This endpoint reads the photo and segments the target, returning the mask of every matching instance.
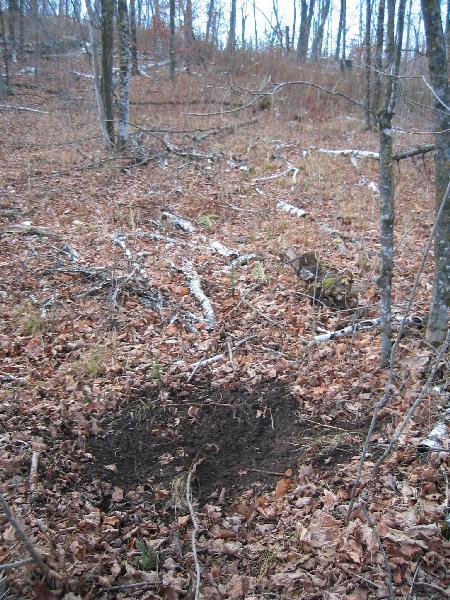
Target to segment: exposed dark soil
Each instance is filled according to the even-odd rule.
[[[155,391],[151,396],[131,402],[118,414],[105,418],[100,424],[104,432],[91,440],[89,449],[93,456],[93,469],[101,479],[129,491],[141,485],[157,499],[172,491],[176,480],[188,471],[197,459],[203,459],[196,469],[196,491],[200,501],[204,502],[212,495],[216,498],[224,487],[228,501],[244,490],[252,489],[254,493],[275,488],[276,482],[289,468],[296,469],[300,462],[314,462],[315,466],[330,467],[339,462],[346,462],[356,453],[361,441],[358,435],[346,434],[358,428],[355,423],[340,424],[337,428],[302,419],[299,415],[297,403],[284,384],[269,383],[250,393],[247,389],[226,390],[210,389],[207,385],[163,398]]]

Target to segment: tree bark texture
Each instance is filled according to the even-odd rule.
[[[131,63],[131,73],[136,76],[139,72],[139,67],[137,51],[137,34],[136,11],[135,0],[130,0],[129,9],[130,7],[130,41]]]
[[[371,0],[366,0],[366,18],[364,40],[364,51],[365,73],[365,126],[367,130],[370,130],[372,125],[371,112],[371,34],[371,13],[372,11]]]
[[[437,97],[434,101],[435,109],[435,128],[437,132],[435,136],[435,193],[436,211],[438,211],[445,195],[450,176],[450,114],[448,110],[450,99],[448,79],[448,63],[439,0],[421,0],[425,28],[429,69],[432,88]],[[448,328],[448,311],[450,303],[450,202],[447,200],[443,213],[436,230],[434,245],[434,255],[435,269],[432,298],[429,314],[426,336],[428,342],[435,345],[442,343],[446,336]]]
[[[321,56],[322,52],[323,39],[325,26],[328,16],[331,2],[329,0],[325,0],[321,8],[319,16],[319,21],[316,33],[313,40],[312,49],[311,53],[313,60],[319,60]]]
[[[314,12],[315,0],[309,0],[309,6],[307,0],[301,0],[300,26],[297,50],[297,57],[300,62],[302,62],[306,60],[308,53],[309,40],[312,20]]]
[[[396,47],[395,40],[395,0],[387,0],[387,11],[388,15],[386,43],[386,63],[385,71],[392,75],[386,79],[386,88],[383,108],[379,115],[380,159],[380,234],[381,262],[379,282],[380,293],[381,343],[381,359],[382,365],[389,360],[391,351],[391,320],[392,282],[394,259],[394,203],[395,197],[392,154],[393,138],[392,121],[396,102],[398,75],[400,64],[404,22],[405,0],[399,1],[397,30],[398,38]]]
[[[121,152],[127,147],[128,141],[129,102],[130,64],[130,30],[127,6],[126,0],[118,0],[118,23],[119,37],[120,73],[119,77],[120,81],[119,100],[118,137],[118,145]]]
[[[114,145],[114,129],[113,106],[113,29],[114,7],[114,0],[100,0],[101,8],[101,27],[102,59],[101,92],[103,101],[105,125],[111,144]]]
[[[385,5],[385,0],[379,0],[377,19],[376,42],[374,64],[375,68],[374,77],[373,110],[376,115],[380,109],[381,93],[381,72],[383,65],[383,53],[384,31]]]
[[[233,52],[234,52],[236,43],[236,0],[231,0],[230,15],[229,36],[228,34],[227,50]]]
[[[169,71],[170,79],[174,81],[175,75],[175,0],[169,0],[169,17],[170,21],[169,30]]]

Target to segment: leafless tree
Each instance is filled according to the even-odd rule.
[[[129,4],[130,12],[130,41],[131,63],[131,73],[136,76],[139,72],[139,68],[137,50],[137,34],[136,11],[135,0],[130,0],[130,6]]]
[[[397,29],[397,42],[395,38],[395,0],[387,0],[387,14],[386,59],[385,71],[388,75],[386,82],[383,107],[378,114],[380,146],[380,230],[381,264],[379,281],[380,295],[380,302],[381,360],[383,364],[389,361],[391,350],[391,326],[392,280],[394,260],[394,187],[392,149],[393,145],[393,137],[392,122],[396,101],[403,35],[405,7],[406,0],[400,0],[398,8]]]
[[[118,12],[117,21],[119,36],[119,77],[120,81],[119,102],[118,137],[118,148],[122,151],[128,146],[129,98],[130,68],[130,30],[127,4],[126,0],[118,0]]]
[[[175,79],[175,0],[170,0],[169,5],[169,21],[170,19],[169,28],[169,67],[170,79],[173,80]]]
[[[313,60],[318,60],[322,54],[322,50],[324,31],[329,12],[331,1],[329,0],[324,0],[319,12],[318,19],[318,24],[316,32],[313,40],[311,54]]]
[[[227,50],[232,52],[235,50],[236,42],[236,0],[231,0],[230,15],[229,29],[227,46]]]
[[[101,12],[101,33],[102,55],[101,84],[101,91],[103,103],[105,123],[109,138],[112,145],[114,145],[115,139],[113,109],[113,31],[114,9],[114,0],[100,0]]]
[[[436,130],[435,141],[436,148],[435,157],[435,190],[436,209],[438,212],[444,197],[450,176],[450,102],[448,78],[448,62],[446,50],[446,40],[444,34],[439,0],[421,0],[426,36],[428,62],[435,107],[435,126]],[[448,311],[450,303],[450,203],[447,199],[435,236],[434,252],[435,270],[432,299],[430,309],[426,336],[428,341],[433,344],[439,344],[443,342],[447,334],[448,326]]]
[[[314,12],[315,0],[309,0],[309,5],[307,0],[301,0],[301,17],[297,51],[297,57],[300,62],[306,60],[308,52],[308,47],[312,20]]]
[[[371,21],[372,5],[371,0],[366,0],[366,19],[365,23],[364,46],[365,77],[365,126],[367,130],[371,129],[372,122],[371,115]]]

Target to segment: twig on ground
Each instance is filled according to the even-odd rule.
[[[9,563],[6,563],[0,564],[0,571],[1,571],[18,568],[35,562],[34,558],[30,557],[28,558]]]
[[[106,593],[109,593],[119,591],[124,591],[128,590],[130,591],[134,590],[138,590],[142,591],[148,589],[154,588],[159,586],[159,583],[151,582],[142,582],[138,583],[133,583],[114,586],[105,589]]]
[[[34,451],[32,455],[31,465],[29,477],[30,485],[30,489],[33,494],[36,488],[37,480],[38,467],[39,463],[40,453],[39,451]]]
[[[228,355],[224,352],[208,358],[203,358],[199,361],[193,365],[193,370],[189,376],[187,381],[190,381],[201,366],[202,367],[222,360]],[[238,341],[232,346],[233,350],[234,350],[248,341],[257,337],[257,335],[251,335]]]
[[[2,492],[0,492],[0,504],[5,514],[7,520],[12,526],[16,532],[17,535],[24,545],[33,561],[35,562],[41,571],[42,575],[49,581],[49,569],[38,552],[34,548],[28,537],[14,516]]]
[[[0,105],[0,110],[11,110],[21,112],[29,112],[43,114],[49,114],[49,112],[47,111],[43,111],[38,109],[34,109],[29,107],[25,107],[9,105]]]
[[[196,575],[195,584],[195,600],[200,600],[200,583],[201,569],[197,553],[196,540],[198,529],[198,525],[195,512],[192,503],[192,492],[191,483],[197,467],[203,459],[199,459],[198,454],[188,473],[186,485],[186,500],[193,528],[191,535],[191,542],[192,552]]]

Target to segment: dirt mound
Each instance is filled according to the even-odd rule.
[[[243,388],[234,390],[212,389],[207,385],[164,397],[157,393],[131,402],[118,414],[105,418],[101,424],[103,433],[90,441],[89,450],[93,457],[92,469],[102,480],[129,491],[141,485],[156,499],[167,499],[196,459],[203,459],[196,471],[196,494],[203,503],[212,495],[217,496],[224,487],[229,501],[243,490],[253,489],[254,493],[275,488],[276,482],[289,467],[295,470],[299,463],[311,460],[318,466],[331,466],[339,459],[349,459],[354,453],[355,438],[347,445],[340,434],[338,445],[328,438],[337,432],[324,428],[322,424],[300,419],[297,411],[298,405],[284,384],[268,383],[251,392]],[[351,429],[356,424],[347,424]]]
[[[90,441],[95,471],[112,484],[129,490],[143,484],[153,490],[170,489],[177,476],[189,469],[196,457],[206,457],[196,470],[199,497],[204,500],[224,487],[228,495],[253,486],[263,488],[274,485],[278,473],[282,474],[288,467],[295,468],[301,455],[299,441],[301,430],[296,417],[297,403],[284,386],[274,384],[252,392],[241,389],[231,391],[221,390],[196,389],[167,398],[163,403],[156,397],[142,399],[131,403],[119,414],[104,420],[101,424],[104,433]]]

